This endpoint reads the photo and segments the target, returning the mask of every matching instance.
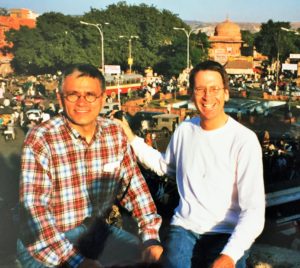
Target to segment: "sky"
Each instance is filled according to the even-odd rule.
[[[158,8],[159,10],[166,9],[177,15],[183,20],[194,20],[204,22],[219,22],[224,21],[227,17],[231,20],[237,22],[267,22],[270,18],[274,21],[300,22],[300,0],[140,0],[126,0],[127,5],[138,5],[142,3]],[[117,3],[120,1],[106,0],[0,0],[0,7],[7,8],[26,8],[31,10],[36,13],[40,14],[51,11],[58,12],[68,15],[82,15],[87,12],[89,12],[91,7],[98,9],[105,9],[108,5]]]

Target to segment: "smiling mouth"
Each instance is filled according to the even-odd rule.
[[[90,111],[86,110],[77,110],[74,112],[79,113],[86,113]]]
[[[213,109],[215,106],[215,104],[203,104],[203,107],[206,109]]]

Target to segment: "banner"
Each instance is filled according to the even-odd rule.
[[[121,69],[120,65],[105,65],[104,70],[105,68],[105,73],[108,74],[119,74],[121,73]]]

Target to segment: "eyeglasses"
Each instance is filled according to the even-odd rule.
[[[194,91],[195,95],[201,95],[201,96],[208,93],[211,95],[215,96],[219,94],[224,88],[222,88],[215,86],[211,86],[213,87],[200,87],[194,88]]]
[[[84,95],[83,95],[76,93],[69,93],[71,94],[62,95],[66,100],[72,103],[73,103],[77,102],[82,96],[87,102],[92,103],[96,101],[96,100],[102,96],[102,94],[98,95],[98,96],[93,93],[88,93]]]

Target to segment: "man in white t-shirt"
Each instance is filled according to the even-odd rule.
[[[160,175],[166,174],[176,176],[178,192],[180,197],[179,204],[175,210],[167,237],[163,262],[164,266],[169,268],[178,267],[245,268],[247,253],[256,238],[263,230],[264,222],[265,202],[261,146],[254,132],[245,127],[225,113],[224,108],[225,101],[229,100],[229,86],[227,74],[222,65],[213,61],[205,61],[194,67],[190,74],[190,93],[200,116],[182,122],[173,135],[164,155],[146,145],[143,140],[133,135],[125,123],[121,123],[140,162]]]

